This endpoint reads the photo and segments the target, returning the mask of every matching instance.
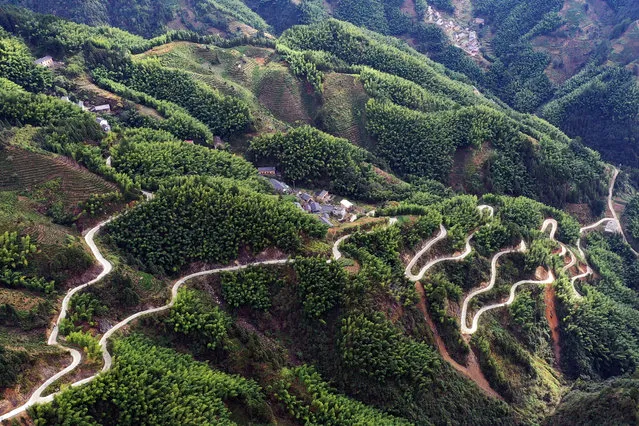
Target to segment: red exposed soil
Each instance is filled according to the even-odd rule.
[[[429,315],[426,306],[425,296],[423,287],[421,283],[417,282],[415,286],[420,298],[419,304],[419,308],[422,312],[427,323],[432,331],[438,351],[444,360],[448,362],[453,368],[476,383],[478,387],[484,391],[488,395],[495,398],[504,399],[494,390],[493,390],[480,369],[479,363],[474,353],[471,350],[467,358],[467,366],[463,366],[458,363],[450,356],[440,335],[433,321]]]
[[[415,9],[415,4],[413,0],[404,0],[404,1],[400,9],[403,12],[407,15],[411,17],[416,17],[417,15]]]
[[[544,297],[545,303],[545,315],[551,331],[552,344],[555,361],[555,367],[558,368],[560,364],[561,346],[559,328],[559,320],[557,314],[555,302],[556,300],[555,290],[551,283],[545,287]]]

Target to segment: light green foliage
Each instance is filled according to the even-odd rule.
[[[284,45],[278,43],[277,48],[277,52],[282,55],[282,56],[289,65],[291,72],[298,77],[305,78],[313,87],[317,93],[321,93],[324,76],[322,72],[318,70],[314,62],[310,61],[308,57],[309,55],[304,52],[300,52],[290,49]]]
[[[156,346],[144,338],[135,336],[114,341],[114,367],[86,385],[68,389],[49,404],[35,406],[29,411],[36,424],[61,425],[65,424],[100,425],[112,423],[124,425],[192,424],[205,425],[232,425],[231,413],[225,402],[236,401],[245,406],[259,410],[264,409],[264,397],[259,386],[251,380],[213,370],[207,364],[194,361],[191,356],[179,354],[170,349]],[[262,423],[268,420],[256,418],[255,422]]]
[[[109,192],[111,193],[97,194],[91,194],[82,204],[83,212],[86,212],[89,216],[94,217],[99,216],[105,213],[107,208],[110,204],[123,201],[123,195],[119,192]]]
[[[344,288],[348,279],[345,272],[341,266],[336,262],[328,263],[323,258],[297,258],[294,264],[294,268],[297,275],[298,288],[304,311],[310,318],[321,318],[327,312],[338,304],[340,295]]]
[[[323,183],[330,184],[329,189],[342,194],[375,200],[388,199],[393,197],[402,198],[411,188],[403,182],[391,183],[374,172],[367,152],[349,143],[346,139],[336,138],[309,126],[303,126],[294,129],[285,134],[279,133],[257,137],[252,140],[248,155],[258,164],[270,161],[277,165],[279,170],[288,181],[319,186]]]
[[[270,288],[282,286],[284,281],[278,278],[275,271],[271,271],[267,269],[254,268],[250,268],[239,272],[225,273],[221,274],[221,279],[222,293],[225,301],[232,307],[237,308],[245,305],[257,309],[266,311],[271,307]]]
[[[225,136],[245,131],[249,126],[251,119],[248,105],[238,98],[223,95],[218,91],[203,83],[194,79],[187,72],[162,67],[157,60],[147,60],[128,65],[123,77],[119,79],[121,83],[135,90],[146,93],[158,99],[172,102],[184,108],[194,117],[207,125],[215,135]]]
[[[529,249],[525,255],[525,267],[528,272],[534,272],[538,266],[542,266],[547,267],[550,263],[552,245],[550,239],[535,239],[530,245]]]
[[[75,126],[72,133],[81,138],[95,139],[100,133],[99,127],[90,113],[84,112],[74,104],[49,96],[41,94],[34,94],[27,92],[19,86],[4,78],[0,78],[0,118],[11,124],[30,124],[36,126]]]
[[[189,337],[190,339],[198,342],[210,349],[214,349],[223,347],[227,338],[228,330],[231,320],[226,314],[217,307],[209,307],[200,299],[200,295],[194,291],[186,289],[181,289],[175,302],[171,310],[167,323],[172,327],[175,332],[183,334]]]
[[[257,172],[253,166],[242,158],[225,151],[211,149],[203,146],[189,144],[181,141],[157,142],[151,139],[144,142],[132,142],[125,136],[121,143],[112,149],[112,165],[116,170],[129,176],[143,187],[154,190],[169,179],[178,176],[217,176],[244,181],[255,187],[259,187]]]
[[[431,112],[459,108],[458,104],[442,96],[435,95],[414,82],[393,75],[380,72],[366,66],[360,73],[360,77],[368,94],[375,98],[386,98],[398,105],[424,112]]]
[[[86,354],[90,361],[97,361],[101,356],[101,351],[98,339],[87,332],[79,331],[74,331],[69,333],[66,339],[69,344],[77,346],[81,348]]]
[[[412,81],[435,93],[447,96],[455,101],[465,104],[474,103],[474,95],[471,88],[444,76],[442,72],[444,68],[409,48],[404,44],[394,43],[386,39],[381,39],[350,24],[334,20],[329,20],[316,25],[305,27],[294,27],[284,32],[277,44],[283,44],[294,50],[323,50],[332,54],[344,62],[354,65],[365,65]]]
[[[306,424],[327,424],[388,425],[408,425],[413,424],[400,418],[389,415],[363,404],[356,400],[340,394],[333,390],[312,367],[304,366],[281,370],[281,378],[276,385],[276,396],[285,406],[291,415],[297,420]]]
[[[140,91],[133,90],[102,75],[104,71],[96,70],[93,75],[96,84],[133,102],[139,103],[155,109],[166,119],[158,120],[140,115],[139,118],[143,127],[150,127],[163,130],[170,132],[178,138],[182,140],[192,140],[198,143],[205,143],[212,144],[214,135],[205,124],[193,117],[183,108],[172,102],[158,100]]]
[[[339,343],[342,359],[345,366],[360,374],[381,382],[386,380],[401,381],[406,381],[425,391],[431,384],[433,370],[440,366],[440,362],[434,351],[426,344],[413,341],[402,334],[380,313],[370,315],[357,314],[346,317],[342,321]]]
[[[274,197],[257,193],[234,181],[229,181],[221,178],[209,179],[185,178],[159,190],[152,200],[113,220],[107,227],[111,240],[123,251],[129,253],[149,267],[153,266],[163,268],[169,271],[176,271],[188,262],[199,260],[225,263],[237,257],[240,245],[247,246],[255,253],[271,246],[275,246],[288,251],[296,251],[301,245],[300,231],[311,237],[322,237],[326,228],[315,218],[306,214],[290,203],[281,203]]]
[[[507,244],[511,239],[512,235],[508,228],[502,224],[500,220],[494,220],[485,226],[482,226],[474,235],[473,240],[475,244],[475,249],[483,256],[487,257],[491,254],[496,252]]]
[[[51,72],[46,67],[38,66],[33,63],[34,59],[29,50],[23,42],[16,38],[7,36],[0,28],[0,76],[8,79],[30,91],[37,92],[49,89],[52,85],[53,80]]]
[[[571,362],[565,362],[564,368],[572,376],[583,374],[595,377],[608,377],[634,371],[639,363],[639,298],[634,290],[636,279],[634,273],[637,261],[619,237],[606,239],[595,234],[587,236],[586,251],[592,266],[600,278],[591,285],[581,285],[581,292],[586,294],[577,304],[573,302],[572,290],[567,279],[563,278],[559,281],[558,289],[559,307],[563,320],[561,324],[563,335],[562,358],[567,357]]]
[[[503,203],[498,212],[499,217],[506,223],[510,223],[522,230],[535,230],[540,228],[543,218],[540,208],[540,204],[534,201],[524,197],[510,198],[502,197]]]
[[[37,252],[37,246],[32,243],[29,235],[21,237],[15,232],[0,234],[0,284],[12,287],[22,287],[34,290],[50,293],[54,290],[54,281],[47,281],[43,278],[26,275],[23,271],[29,264],[29,259],[33,254]]]
[[[448,313],[449,305],[449,301],[459,302],[462,295],[462,289],[448,280],[443,274],[437,274],[424,281],[424,292],[429,304],[427,304],[429,312],[439,331],[440,335],[444,341],[447,349],[451,354],[463,360],[469,352],[469,348],[461,336],[457,318]]]
[[[103,305],[93,294],[84,292],[77,294],[71,299],[69,312],[67,319],[73,324],[81,322],[86,322],[91,326],[95,326],[94,316],[100,316],[106,314],[108,311],[108,306]]]

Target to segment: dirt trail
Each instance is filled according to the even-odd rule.
[[[443,359],[459,372],[477,384],[477,386],[481,389],[488,395],[495,398],[504,399],[494,390],[493,390],[480,369],[479,362],[471,349],[467,359],[468,366],[464,366],[458,363],[450,356],[440,335],[435,325],[426,308],[425,296],[423,287],[420,282],[416,282],[415,287],[420,299],[418,306],[431,330],[432,330],[436,345],[439,352]]]
[[[560,364],[561,348],[559,325],[559,321],[555,303],[556,299],[555,290],[552,284],[548,284],[545,289],[544,295],[545,307],[545,315],[551,331],[552,344],[555,361],[555,368],[559,368]]]

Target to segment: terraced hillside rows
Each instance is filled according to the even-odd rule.
[[[89,172],[66,157],[57,157],[50,154],[42,154],[11,146],[2,146],[0,150],[0,175],[0,190],[6,191],[27,188],[54,180],[59,179],[61,184],[61,191],[68,203],[77,203],[85,200],[92,194],[99,194],[117,191],[117,186]]]

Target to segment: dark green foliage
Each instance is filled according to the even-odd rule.
[[[508,0],[504,1],[488,0],[473,0],[474,12],[488,19],[495,33],[491,43],[498,60],[492,65],[486,79],[487,84],[492,91],[514,108],[521,111],[532,112],[553,95],[554,87],[544,72],[551,59],[544,53],[534,51],[528,40],[532,35],[549,31],[557,26],[557,20],[553,12],[558,12],[563,4],[562,0]]]
[[[46,405],[38,405],[29,410],[35,423],[57,425],[67,424],[100,425],[112,424],[127,425],[188,424],[210,425],[233,424],[230,411],[224,404],[232,402],[258,409],[264,407],[264,397],[259,387],[255,382],[213,370],[206,364],[194,361],[191,356],[178,354],[170,349],[155,346],[149,341],[138,336],[114,341],[115,364],[111,370],[84,386],[71,388]],[[260,422],[264,419],[253,419]]]
[[[343,244],[343,251],[358,262],[361,267],[356,280],[353,281],[344,297],[346,304],[351,305],[375,305],[375,301],[390,295],[395,300],[406,306],[414,304],[418,299],[413,284],[407,280],[404,274],[405,265],[399,259],[402,238],[406,239],[406,235],[403,235],[398,225],[389,227],[378,227],[369,232],[356,232]],[[428,231],[433,225],[438,227],[440,222],[435,225],[431,222],[438,217],[434,214],[430,217],[431,223],[423,222],[415,227],[415,233]]]
[[[146,36],[158,35],[165,29],[165,25],[173,18],[176,2],[172,0],[164,0],[155,2],[148,0],[134,0],[130,1],[114,0],[73,0],[69,1],[57,0],[19,0],[15,1],[5,1],[1,3],[10,3],[25,7],[39,13],[52,14],[81,23],[92,25],[109,25],[122,28],[132,32]]]
[[[350,22],[358,26],[367,28],[374,31],[385,34],[389,32],[388,26],[384,12],[384,3],[378,0],[340,0],[337,5],[335,12],[336,18]]]
[[[543,108],[542,115],[550,122],[561,127],[568,135],[581,138],[585,144],[602,152],[604,158],[636,167],[636,145],[639,128],[639,87],[634,76],[627,70],[620,68],[592,70],[597,75],[591,77],[587,75],[574,77],[574,85],[570,80],[565,84],[570,86],[562,96],[558,97]]]
[[[196,342],[212,350],[224,346],[228,333],[228,328],[231,322],[230,318],[216,306],[212,308],[206,305],[201,299],[201,295],[191,290],[185,289],[181,289],[175,302],[171,309],[169,318],[166,320],[176,333],[180,333],[185,335],[189,338],[189,342]]]
[[[292,130],[285,134],[279,133],[259,137],[252,140],[248,155],[257,164],[275,164],[286,180],[296,183],[310,184],[314,186],[329,185],[329,189],[345,195],[350,195],[367,199],[380,200],[397,197],[402,198],[411,188],[404,182],[390,183],[384,178],[375,173],[370,162],[370,155],[365,151],[350,144],[347,140],[334,137],[309,126],[303,126]]]
[[[14,384],[18,376],[22,371],[29,359],[28,354],[24,351],[14,351],[0,346],[0,365],[2,365],[2,369],[0,369],[0,389],[6,388]]]
[[[314,424],[372,424],[395,425],[409,425],[410,423],[400,418],[394,417],[365,405],[360,402],[337,393],[330,387],[312,367],[304,365],[296,368],[282,370],[280,380],[276,385],[276,396],[285,406],[291,415],[299,421]]]
[[[512,424],[514,420],[506,405],[486,397],[474,385],[470,386],[442,360],[430,346],[407,337],[380,313],[353,314],[343,319],[339,340],[341,361],[344,365],[339,371],[337,382],[348,389],[348,393],[367,403],[375,405],[389,412],[419,424],[428,424],[434,421],[461,423],[469,421],[475,424]]]
[[[635,378],[613,379],[602,383],[578,381],[568,394],[564,396],[561,403],[552,416],[545,421],[544,425],[583,424],[593,424],[609,426],[627,424],[635,424],[639,418],[639,380]]]
[[[360,374],[381,382],[388,380],[408,383],[422,389],[428,388],[432,381],[431,372],[440,365],[440,361],[431,348],[424,344],[412,341],[401,334],[393,326],[382,314],[377,313],[370,316],[360,314],[348,317],[343,319],[339,344],[342,358],[345,366]]]
[[[327,263],[323,258],[297,258],[294,265],[294,268],[297,275],[299,293],[305,313],[312,318],[319,318],[338,304],[340,295],[347,281],[347,275],[341,266],[337,263]]]
[[[312,237],[321,237],[325,231],[325,227],[313,217],[302,212],[290,203],[281,203],[274,197],[257,193],[236,182],[222,179],[191,179],[183,180],[158,191],[154,199],[115,219],[107,228],[111,240],[125,252],[129,253],[149,267],[154,266],[175,272],[188,262],[198,260],[225,263],[237,257],[240,246],[249,248],[255,253],[271,246],[275,246],[288,251],[294,251],[301,246],[300,231]]]
[[[634,286],[637,259],[627,249],[619,238],[604,239],[596,234],[588,237],[586,251],[590,262],[601,277],[591,285],[582,286],[582,291],[587,294],[577,303],[572,302],[572,291],[567,280],[561,279],[558,286],[559,308],[564,320],[560,323],[562,327],[562,358],[566,372],[573,376],[583,375],[606,378],[634,371],[639,361],[639,328],[639,298],[635,292],[629,288]]]
[[[500,395],[504,396],[509,400],[513,399],[512,390],[509,385],[506,373],[496,361],[492,353],[490,342],[484,335],[474,335],[472,339],[471,343],[476,349],[481,369],[490,384]]]
[[[232,307],[237,308],[244,306],[249,306],[255,309],[267,311],[271,306],[270,288],[283,285],[283,281],[271,270],[260,268],[251,268],[241,271],[229,273],[224,273],[220,275],[223,296],[225,301]]]
[[[122,142],[111,150],[112,156],[112,165],[116,170],[129,176],[143,187],[153,190],[157,189],[162,183],[174,177],[195,175],[200,176],[217,176],[245,181],[256,187],[259,186],[256,168],[242,158],[225,151],[216,150],[175,140],[168,142],[157,142],[153,139],[148,139],[144,142],[131,142],[126,135]]]
[[[458,360],[463,363],[466,355],[469,353],[469,348],[463,339],[460,330],[457,319],[448,313],[449,305],[449,301],[459,302],[462,294],[462,289],[448,280],[443,274],[437,274],[424,281],[424,293],[428,302],[427,305],[431,317],[436,325],[448,351]]]
[[[627,218],[628,228],[631,234],[635,239],[639,239],[639,196],[634,196],[627,205],[625,211],[624,209],[624,214]]]

